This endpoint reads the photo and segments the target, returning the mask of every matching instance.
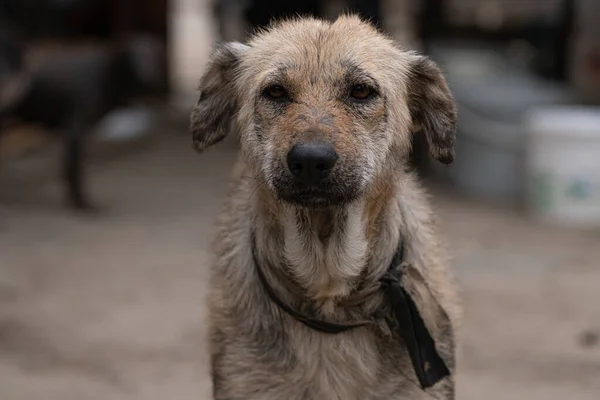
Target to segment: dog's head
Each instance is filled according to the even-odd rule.
[[[239,132],[243,153],[258,179],[262,180],[278,199],[301,206],[318,207],[348,203],[366,193],[370,185],[395,169],[402,169],[409,155],[413,133],[422,128],[428,140],[431,156],[445,164],[452,163],[456,112],[454,101],[439,68],[427,58],[403,50],[368,24],[356,17],[344,16],[331,23],[314,19],[300,19],[278,23],[251,39],[248,45],[231,43],[216,46],[200,84],[201,94],[192,113],[191,128],[196,149],[201,151],[223,139],[231,129]]]

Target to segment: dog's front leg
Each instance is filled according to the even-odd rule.
[[[84,124],[73,122],[68,127],[64,133],[64,143],[63,168],[62,174],[65,186],[66,195],[69,206],[78,210],[91,210],[93,208],[87,200],[83,188],[83,144]]]

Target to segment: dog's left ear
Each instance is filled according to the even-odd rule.
[[[193,143],[196,150],[200,152],[224,139],[231,129],[231,121],[237,108],[237,94],[235,90],[235,79],[239,62],[248,46],[237,42],[216,44],[213,49],[207,66],[199,84],[200,96],[191,113],[190,128],[193,138]]]
[[[451,164],[454,157],[454,148],[457,114],[456,105],[451,92],[439,67],[431,60],[423,56],[415,56],[411,61],[407,84],[409,109],[415,131],[422,127],[427,140],[431,156],[443,164]]]

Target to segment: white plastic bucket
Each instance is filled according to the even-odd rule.
[[[532,110],[527,117],[527,127],[530,134],[527,149],[528,183],[528,196],[530,208],[534,215],[546,221],[568,226],[587,228],[600,228],[600,108],[582,107],[545,107]]]

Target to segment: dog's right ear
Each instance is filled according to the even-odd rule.
[[[224,139],[229,132],[232,119],[237,107],[237,96],[234,85],[237,67],[242,56],[248,47],[238,42],[216,44],[213,49],[207,66],[199,84],[200,96],[191,113],[190,128],[193,138],[193,143],[196,150],[200,152]]]

